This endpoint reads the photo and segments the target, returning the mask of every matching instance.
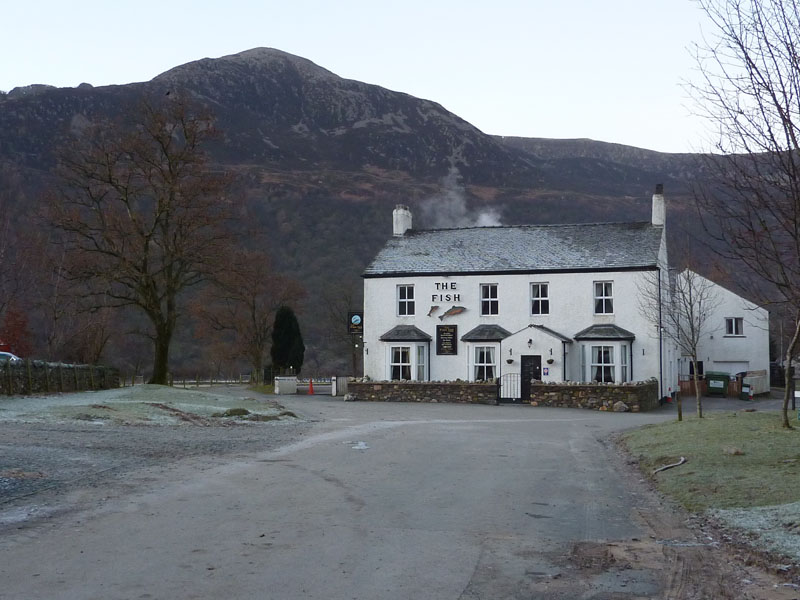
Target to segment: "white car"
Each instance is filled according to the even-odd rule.
[[[9,352],[2,351],[0,354],[0,364],[3,364],[7,362],[14,363],[22,362],[22,359],[15,355]]]

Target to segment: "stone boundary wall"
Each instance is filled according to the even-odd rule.
[[[655,379],[647,381],[622,384],[574,383],[534,383],[531,388],[531,398],[522,400],[536,406],[583,408],[603,411],[624,410],[634,412],[648,411],[659,407],[658,384]],[[360,401],[415,402],[441,402],[487,404],[497,404],[498,387],[495,383],[443,382],[371,382],[349,381],[348,386],[348,399]]]
[[[531,387],[531,404],[535,406],[564,407],[582,408],[606,411],[615,410],[615,405],[619,402],[624,403],[630,412],[641,412],[651,410],[659,407],[658,384],[657,380],[652,379],[647,381],[622,384],[572,383],[563,384],[534,383]]]
[[[118,369],[106,366],[66,364],[27,360],[21,363],[8,363],[0,364],[0,395],[25,395],[83,391],[115,388],[120,387],[120,377]]]
[[[429,402],[436,403],[440,402],[486,404],[496,405],[497,397],[497,385],[493,383],[442,382],[359,382],[349,381],[348,386],[348,396],[357,401],[418,402]]]

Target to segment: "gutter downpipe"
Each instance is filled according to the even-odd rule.
[[[664,399],[663,386],[663,334],[662,311],[662,270],[659,266],[658,277],[658,293],[659,303],[658,310],[659,346],[659,378],[660,400]]]

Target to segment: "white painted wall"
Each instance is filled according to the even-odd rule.
[[[702,360],[704,371],[720,371],[734,375],[739,372],[746,371],[769,370],[769,312],[762,308],[714,282],[709,281],[719,301],[719,306],[709,318],[706,331],[698,347],[698,360]],[[743,327],[741,336],[727,334],[725,318],[742,318]],[[681,376],[689,376],[689,357],[682,357],[681,366]]]
[[[539,354],[549,373],[543,376],[543,381],[583,381],[579,343],[574,341],[567,345],[568,353],[564,356],[562,341],[539,330],[528,328],[531,323],[543,325],[570,338],[583,329],[595,324],[612,323],[636,334],[632,346],[632,380],[660,378],[658,328],[639,315],[637,282],[644,283],[642,272],[621,271],[604,273],[552,273],[541,275],[477,275],[440,277],[420,276],[397,278],[366,278],[364,294],[364,374],[375,380],[388,380],[388,347],[393,344],[378,339],[398,324],[413,325],[432,337],[428,364],[430,381],[471,379],[475,344],[460,342],[462,336],[480,324],[496,324],[515,334],[499,344],[490,344],[497,348],[499,369],[502,373],[519,372],[521,354]],[[458,356],[436,356],[436,327],[439,323],[458,325]],[[594,281],[613,281],[614,315],[594,315]],[[530,316],[530,285],[533,281],[549,283],[550,315]],[[480,287],[481,283],[497,283],[499,299],[499,316],[480,316]],[[414,284],[416,305],[415,316],[397,316],[396,286]],[[675,388],[677,358],[673,350],[668,353],[665,339],[663,395]],[[461,314],[443,319],[438,318],[452,306],[462,306],[467,309]],[[439,306],[439,310],[428,316],[431,306]],[[549,366],[545,361],[552,356],[554,362]]]

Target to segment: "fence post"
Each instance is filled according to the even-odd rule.
[[[6,361],[6,369],[7,377],[8,381],[9,395],[13,395],[14,391],[13,387],[13,379],[11,369],[11,361]]]
[[[74,380],[74,391],[78,392],[79,388],[79,383],[78,366],[73,364],[72,366],[73,370]]]
[[[44,365],[45,379],[46,393],[51,393],[50,376],[49,363],[45,361]]]
[[[59,392],[63,394],[64,388],[63,374],[62,363],[59,363],[58,367],[59,385]]]
[[[94,379],[93,366],[89,364],[89,378],[90,386],[91,390],[95,391],[95,384]]]
[[[33,394],[33,381],[31,365],[31,359],[26,359],[27,382],[28,384],[27,392],[28,396]]]

